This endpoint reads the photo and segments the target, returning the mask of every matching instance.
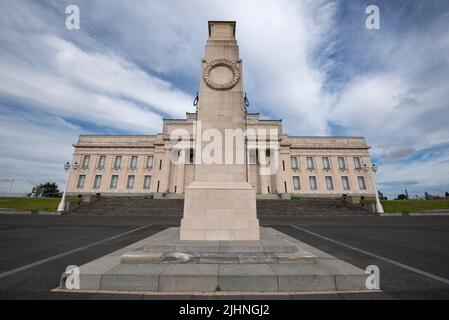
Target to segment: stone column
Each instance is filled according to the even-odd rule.
[[[237,161],[236,146],[226,146],[224,139],[226,129],[244,131],[245,125],[243,101],[244,97],[242,75],[242,63],[239,57],[239,50],[235,37],[235,22],[209,22],[209,36],[201,66],[202,74],[199,93],[198,118],[200,125],[197,134],[197,152],[194,182],[187,187],[185,192],[184,216],[181,222],[181,240],[259,240],[259,224],[256,213],[256,197],[254,188],[246,181],[246,161]],[[208,147],[209,142],[203,142],[198,149],[198,137],[209,134],[211,129],[218,131],[221,135],[222,140],[221,157],[218,162],[207,163],[198,152],[210,154]],[[225,151],[233,147],[234,155],[232,162],[225,163]],[[219,154],[219,150],[213,150],[214,155]]]

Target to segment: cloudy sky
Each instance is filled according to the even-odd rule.
[[[200,61],[207,36],[207,20],[237,20],[237,36],[245,69],[245,88],[251,101],[250,112],[260,112],[263,117],[283,118],[286,132],[297,135],[363,135],[372,147],[372,156],[379,168],[380,189],[391,197],[407,189],[412,196],[427,191],[440,194],[449,191],[449,5],[446,0],[414,1],[409,0],[371,1],[316,0],[236,1],[154,0],[142,1],[48,1],[2,0],[0,23],[0,193],[7,193],[14,178],[13,193],[28,193],[31,186],[47,180],[64,183],[63,163],[71,159],[72,145],[80,134],[152,134],[160,132],[163,117],[183,117],[186,111],[193,111],[192,100],[198,87]],[[381,30],[365,29],[365,8],[373,3],[380,8]],[[67,30],[65,8],[71,4],[79,5],[81,13],[81,30]]]

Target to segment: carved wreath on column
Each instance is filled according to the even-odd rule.
[[[209,87],[213,89],[220,90],[225,90],[233,88],[236,85],[240,78],[240,71],[238,63],[234,63],[226,59],[217,59],[207,63],[203,70],[203,78]],[[210,74],[212,69],[219,66],[224,66],[230,69],[233,73],[232,79],[224,83],[218,83],[211,79]]]

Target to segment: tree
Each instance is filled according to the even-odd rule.
[[[406,195],[404,194],[400,194],[397,196],[397,200],[407,200],[408,199]]]
[[[449,192],[446,192],[445,194],[445,198],[449,199]]]
[[[52,197],[54,198],[59,197],[61,196],[61,192],[60,192],[56,183],[54,182],[46,182],[48,183],[41,184],[38,186],[38,190],[40,190],[40,195],[43,197]]]

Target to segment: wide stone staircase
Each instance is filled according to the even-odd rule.
[[[184,201],[183,199],[152,199],[136,198],[114,197],[101,197],[99,200],[89,203],[84,204],[68,213],[74,215],[101,215],[124,216],[139,216],[143,215],[154,216],[169,216],[182,217]],[[292,200],[268,199],[257,199],[257,213],[259,217],[274,216],[333,216],[356,215],[372,215],[361,207],[353,206],[338,198],[303,198]]]
[[[183,213],[184,199],[151,199],[137,198],[115,197],[103,197],[98,200],[93,202],[84,204],[74,210],[69,212],[68,214],[84,215],[102,215],[125,216],[140,216],[144,215],[155,216],[177,216],[181,217]]]
[[[354,206],[344,201],[340,198],[300,198],[302,199],[282,200],[257,200],[257,212],[258,216],[339,216],[362,215],[372,215],[371,213],[359,206]]]

